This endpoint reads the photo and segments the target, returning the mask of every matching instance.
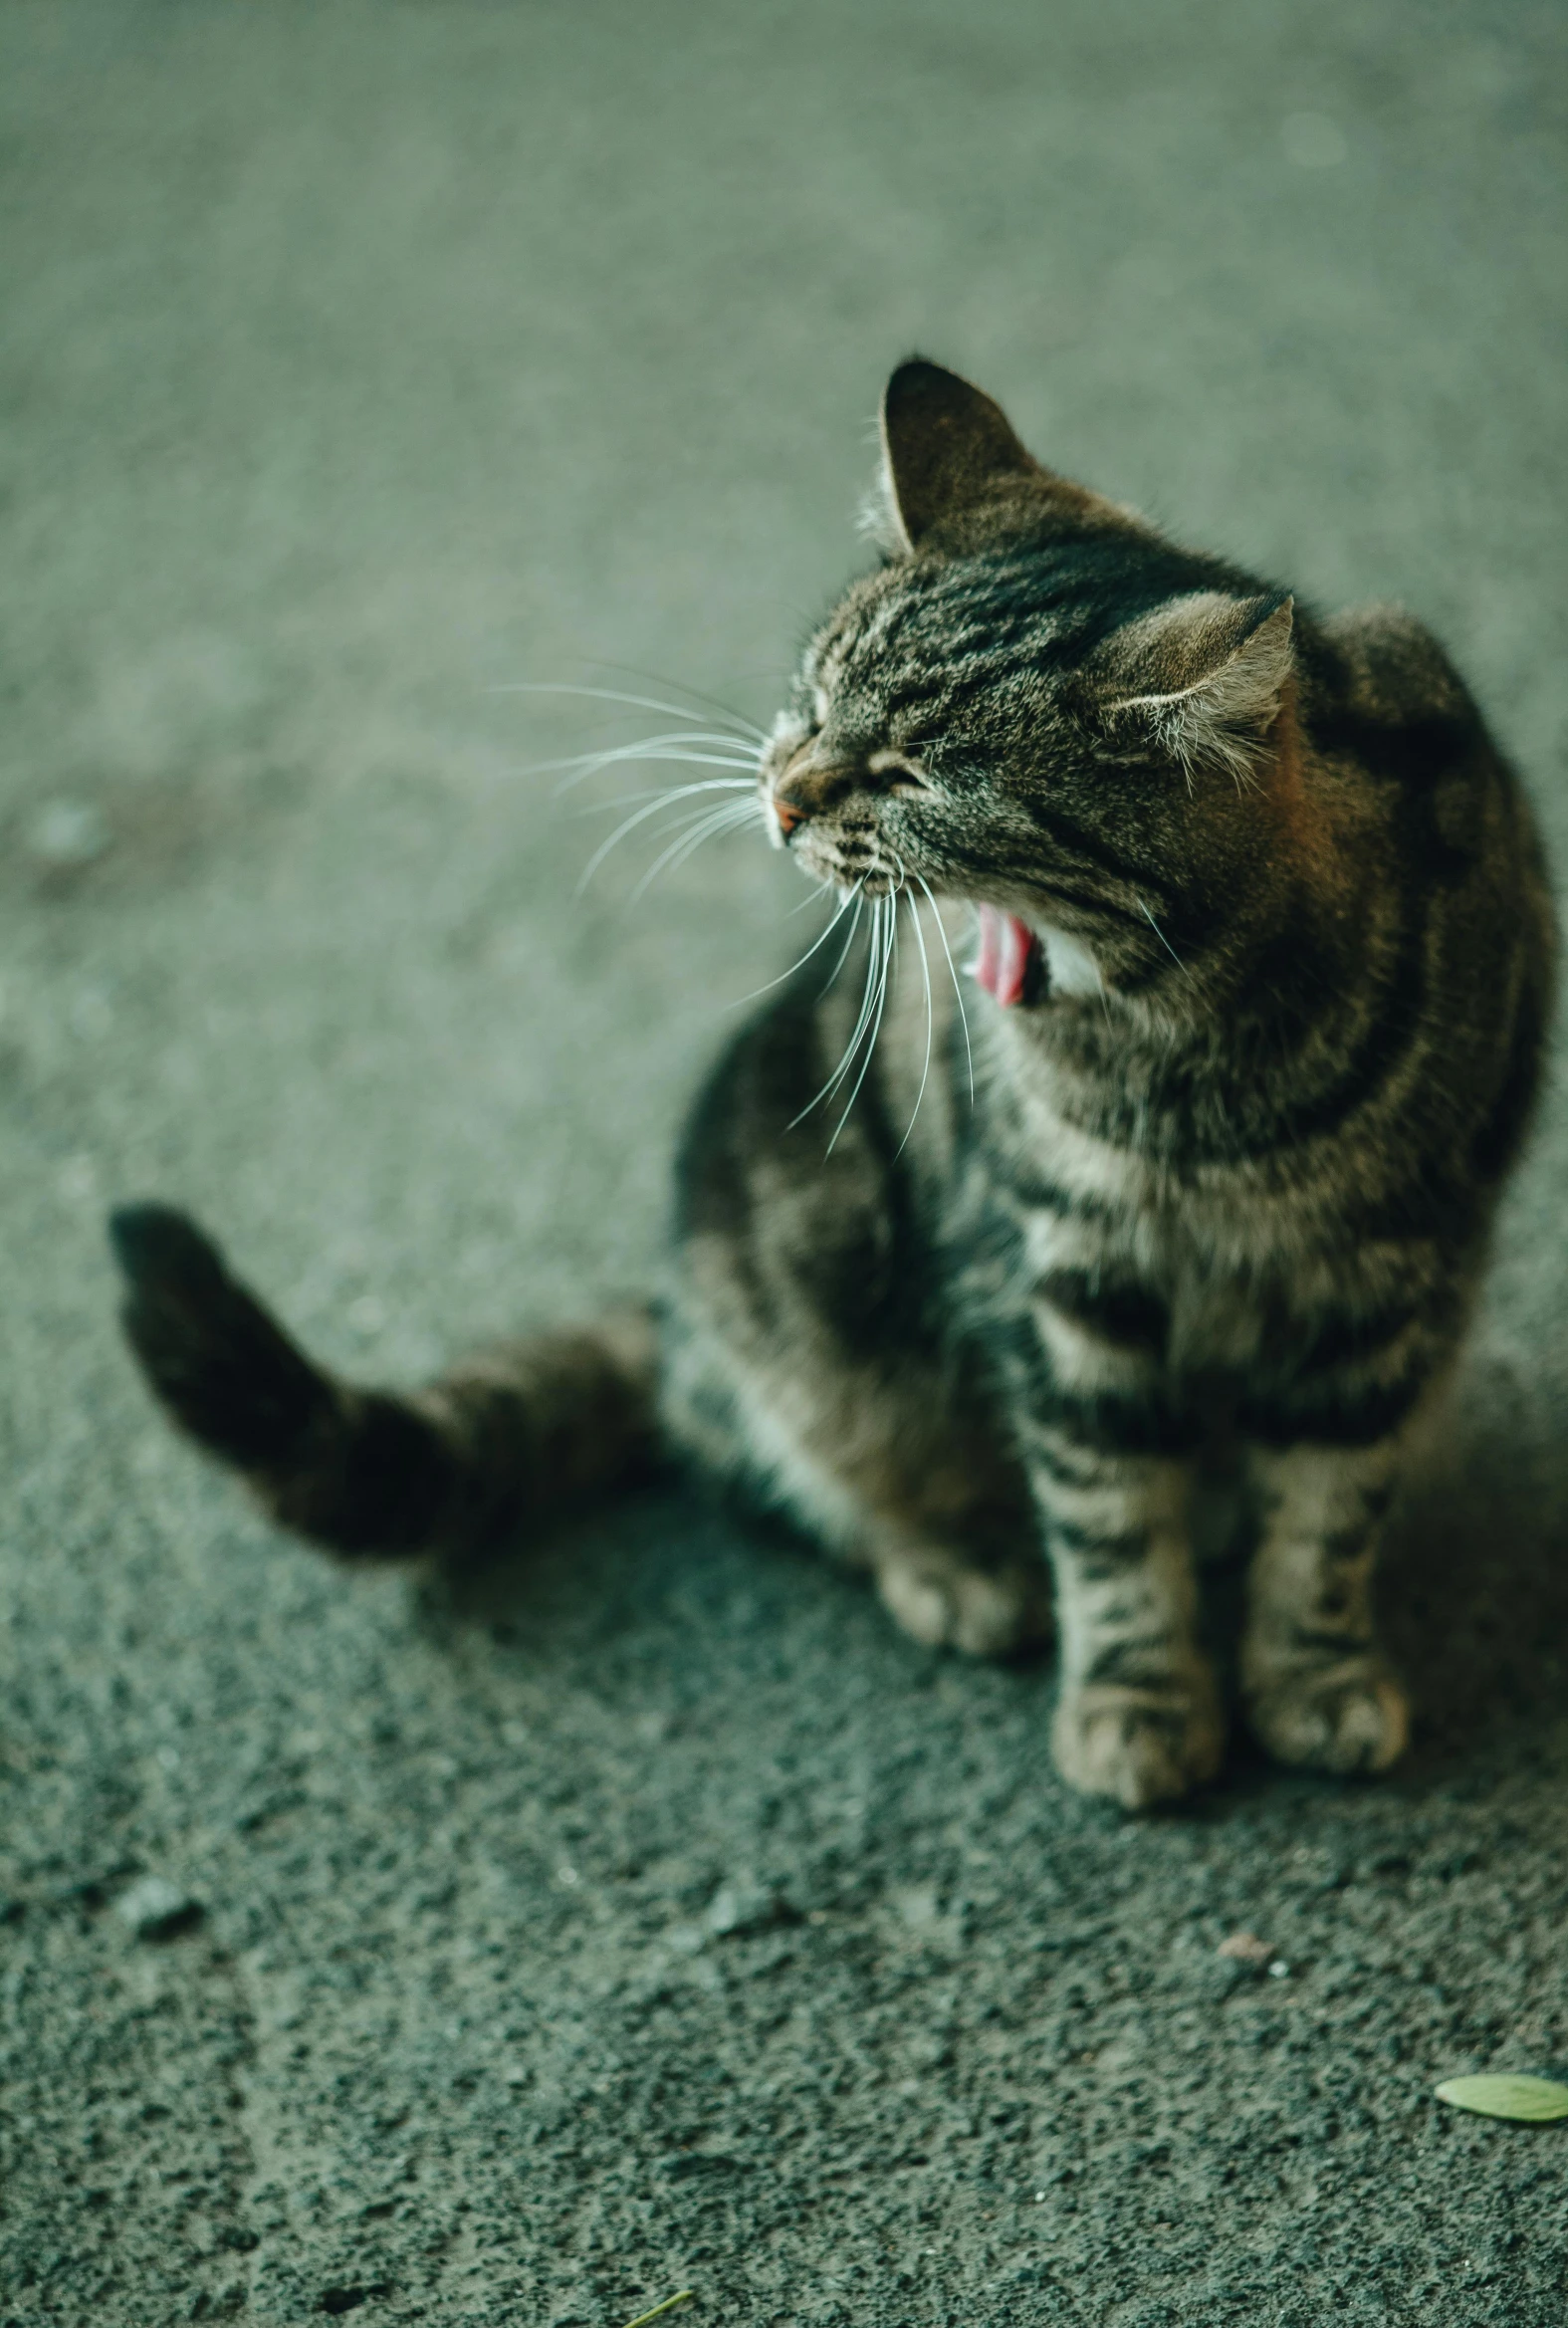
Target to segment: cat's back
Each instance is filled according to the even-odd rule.
[[[1303,723],[1328,779],[1359,798],[1368,846],[1379,854],[1384,884],[1396,900],[1408,954],[1424,979],[1420,1017],[1432,1039],[1428,1067],[1438,1083],[1473,1078],[1495,1092],[1483,1141],[1489,1174],[1511,1159],[1535,1086],[1555,980],[1556,924],[1540,836],[1527,795],[1444,646],[1424,624],[1398,606],[1373,604],[1332,617],[1304,658]],[[1500,1057],[1508,1061],[1500,1093],[1493,1082]]]
[[[1527,798],[1446,650],[1425,626],[1398,607],[1372,605],[1297,626],[1299,783],[1315,869],[1298,908],[1265,934],[1232,1039],[1183,1053],[1151,1048],[1141,1079],[1134,1059],[1103,1045],[1099,1130],[1146,1165],[1151,1187],[1174,1168],[1188,1217],[1201,1200],[1214,1208],[1214,1237],[1257,1243],[1342,1240],[1347,1220],[1382,1223],[1391,1236],[1465,1243],[1482,1224],[1522,1140],[1538,1085],[1555,976],[1555,922],[1538,835]],[[1267,1012],[1276,995],[1287,1005],[1275,1022]]]
[[[1514,895],[1527,926],[1518,935],[1549,936],[1553,921],[1538,830],[1522,788],[1450,655],[1432,631],[1401,606],[1376,603],[1339,612],[1314,629],[1302,626],[1302,722],[1315,754],[1347,783],[1360,786],[1379,814],[1377,819],[1402,846],[1400,872],[1412,885]]]

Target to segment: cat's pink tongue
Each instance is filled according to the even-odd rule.
[[[1006,1007],[1017,1004],[1022,996],[1029,960],[1038,943],[1033,934],[1017,917],[984,904],[979,907],[980,931],[979,953],[972,967],[976,981]]]

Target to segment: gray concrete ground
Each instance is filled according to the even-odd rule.
[[[401,1576],[349,1577],[270,1534],[155,1422],[115,1342],[100,1220],[110,1199],[153,1193],[193,1204],[330,1356],[406,1379],[483,1330],[579,1311],[652,1275],[672,1126],[729,1004],[784,961],[796,889],[753,839],[721,843],[630,902],[648,847],[572,899],[593,836],[526,763],[635,729],[584,704],[487,691],[518,679],[629,685],[625,664],[768,713],[799,628],[858,558],[851,525],[880,377],[913,345],[981,376],[1044,455],[1326,600],[1398,594],[1447,634],[1531,778],[1561,860],[1568,848],[1562,12],[1524,0],[1200,0],[1178,11],[1105,0],[520,6],[11,0],[0,19],[6,390],[0,1185],[5,1251],[4,2322],[159,2323],[220,2317],[608,2328],[688,2285],[708,2321],[784,2324],[1546,2328],[1568,2315],[1568,2134],[1459,2119],[1430,2099],[1445,2072],[1568,2067],[1566,1107],[1552,1099],[1505,1227],[1494,1294],[1440,1464],[1407,1513],[1388,1599],[1424,1718],[1407,1767],[1359,1791],[1293,1779],[1245,1759],[1191,1814],[1131,1825],[1065,1796],[1047,1765],[1048,1670],[968,1670],[898,1640],[857,1584],[670,1494],[580,1528],[468,1601]],[[1238,1927],[1278,1952],[1266,1972],[1216,1956]]]

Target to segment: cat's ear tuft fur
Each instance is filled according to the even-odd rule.
[[[883,461],[881,507],[870,511],[865,527],[893,556],[926,550],[970,551],[1010,535],[1058,531],[1067,526],[1128,526],[1128,516],[1097,496],[1054,475],[1026,452],[998,403],[963,377],[915,355],[896,368],[884,392],[881,413]]]
[[[1215,590],[1186,594],[1115,632],[1102,653],[1102,715],[1114,734],[1142,727],[1190,776],[1198,767],[1219,767],[1242,781],[1251,775],[1276,719],[1293,666],[1293,599],[1276,591],[1244,600]]]

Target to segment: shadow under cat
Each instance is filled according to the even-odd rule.
[[[1529,1750],[1520,1734],[1561,1722],[1568,1666],[1568,1433],[1537,1412],[1522,1431],[1516,1384],[1505,1363],[1478,1350],[1463,1375],[1462,1424],[1405,1491],[1390,1520],[1382,1571],[1386,1638],[1414,1702],[1409,1755],[1379,1783],[1407,1800],[1489,1789],[1493,1749]],[[882,1631],[864,1577],[832,1562],[788,1520],[673,1468],[610,1515],[568,1515],[543,1540],[507,1540],[418,1574],[414,1603],[419,1626],[434,1643],[455,1649],[467,1634],[546,1650],[562,1639],[599,1657],[625,1651],[634,1670],[678,1598],[689,1618],[733,1636],[764,1635],[788,1662],[791,1636],[814,1619],[833,1631],[846,1689],[890,1687],[880,1656],[868,1668],[861,1651],[884,1646],[913,1687],[941,1669],[969,1678],[969,1664]],[[1217,1521],[1232,1518],[1230,1536],[1214,1536],[1203,1572],[1204,1636],[1232,1690],[1253,1528],[1247,1513],[1216,1497]],[[1168,1813],[1222,1819],[1239,1802],[1364,1789],[1364,1782],[1282,1770],[1237,1727],[1220,1784]],[[1053,1644],[1036,1641],[1006,1661],[1004,1670],[1047,1724],[1055,1680]],[[852,1620],[863,1609],[866,1635]]]

